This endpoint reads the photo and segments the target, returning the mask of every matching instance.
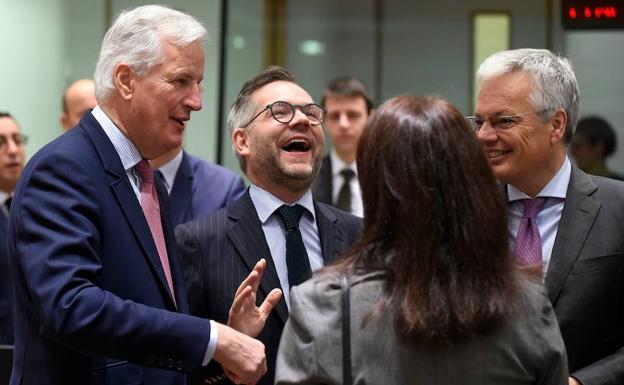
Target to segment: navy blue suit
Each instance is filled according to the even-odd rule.
[[[7,253],[7,245],[8,223],[7,217],[4,213],[0,212],[0,345],[12,345],[14,340],[13,335],[13,290],[11,276],[9,270],[9,263]]]
[[[170,200],[171,216],[174,226],[214,212],[224,207],[229,203],[239,198],[245,192],[245,186],[242,178],[226,168],[192,156],[183,151],[183,157],[175,177],[170,194]]]
[[[163,227],[174,285],[176,306],[171,296],[152,236],[138,200],[114,147],[94,117],[89,112],[76,127],[44,147],[27,164],[15,192],[10,215],[9,253],[16,289],[16,321],[14,363],[11,384],[155,384],[159,385],[186,384],[187,374],[200,368],[210,334],[210,325],[207,320],[187,315],[186,293],[175,249],[164,186],[157,184]]]

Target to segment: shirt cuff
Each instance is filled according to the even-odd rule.
[[[215,352],[217,346],[218,338],[218,329],[216,323],[210,319],[210,337],[205,353],[202,363],[202,366],[206,366],[212,358]]]

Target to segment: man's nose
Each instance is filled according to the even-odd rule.
[[[185,99],[184,104],[194,111],[199,111],[202,107],[202,103],[201,88],[199,84],[196,84],[190,87],[189,93]]]

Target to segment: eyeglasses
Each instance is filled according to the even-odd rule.
[[[246,124],[241,127],[246,128],[257,118],[268,109],[270,110],[273,118],[280,123],[287,124],[291,122],[295,115],[296,108],[298,108],[306,115],[309,120],[311,125],[319,125],[324,121],[326,113],[325,108],[317,104],[313,103],[302,105],[294,105],[284,101],[278,101],[268,105],[256,115]]]
[[[467,116],[466,119],[470,122],[473,129],[475,133],[478,133],[482,128],[486,121],[488,122],[491,128],[498,131],[502,130],[506,130],[512,128],[521,122],[526,114],[514,114],[512,115],[505,115],[499,116],[492,118],[487,119],[482,117],[476,116]],[[544,109],[536,112],[536,115],[541,117],[544,112],[550,111],[550,109]]]
[[[10,136],[2,135],[0,135],[0,150],[4,150],[8,147],[9,140],[12,140],[17,147],[23,146],[27,143],[28,139],[28,137],[22,134],[14,134]]]

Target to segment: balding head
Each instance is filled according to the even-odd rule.
[[[63,112],[61,115],[61,124],[64,130],[68,130],[76,126],[85,113],[96,106],[95,91],[94,81],[90,79],[81,79],[74,82],[68,87],[63,96]]]

